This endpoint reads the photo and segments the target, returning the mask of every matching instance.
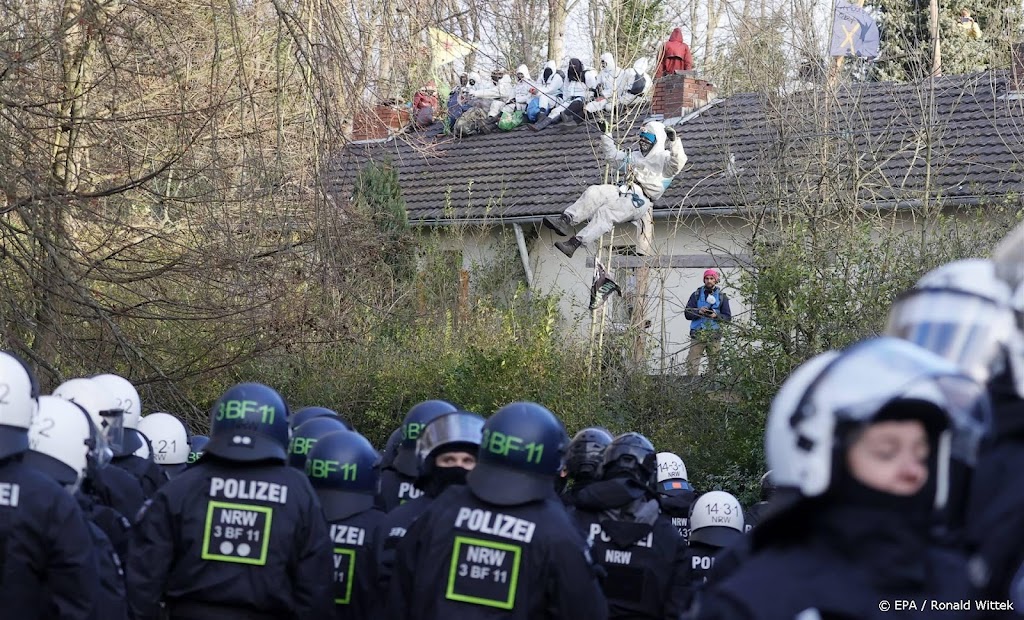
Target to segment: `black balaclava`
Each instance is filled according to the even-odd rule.
[[[584,82],[584,72],[582,62],[577,58],[572,58],[569,63],[567,74],[567,79],[571,81]]]

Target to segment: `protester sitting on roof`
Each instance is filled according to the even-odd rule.
[[[590,94],[591,89],[586,82],[586,75],[582,62],[577,58],[572,58],[569,62],[566,78],[562,88],[563,96],[562,102],[549,112],[546,118],[536,123],[530,127],[535,130],[540,130],[545,128],[549,125],[559,121],[564,114],[568,119],[578,122],[583,120],[584,106]]]
[[[634,62],[633,67],[621,72],[618,86],[617,101],[620,106],[630,106],[636,104],[649,95],[652,83],[651,77],[647,72],[649,62],[648,58],[643,57]]]
[[[683,40],[681,28],[675,27],[667,42],[660,47],[655,79],[681,71],[689,71],[693,69],[694,64],[690,48]]]
[[[434,116],[435,112],[438,108],[438,101],[435,81],[429,81],[420,89],[416,92],[413,102],[413,122],[415,126],[424,127],[431,125],[434,121]]]
[[[601,69],[597,76],[597,94],[595,99],[585,105],[585,109],[589,116],[605,112],[611,112],[616,101],[615,93],[621,71],[617,68],[613,55],[608,52],[601,54]]]
[[[674,130],[657,121],[648,121],[640,129],[639,152],[618,149],[609,134],[607,121],[598,120],[603,134],[600,138],[605,159],[619,164],[619,170],[625,174],[626,182],[621,185],[605,184],[591,186],[557,218],[544,217],[544,225],[562,236],[569,236],[573,225],[585,221],[589,222],[578,234],[565,241],[557,242],[554,246],[570,258],[581,245],[592,242],[613,229],[615,224],[641,220],[650,210],[654,201],[661,197],[673,178],[680,172],[687,159],[685,152]]]
[[[470,108],[468,92],[464,86],[468,85],[468,76],[462,75],[467,78],[462,81],[464,87],[452,89],[447,102],[447,127],[449,131],[453,130],[458,120],[465,111]]]
[[[487,112],[487,116],[491,118],[496,122],[504,105],[514,98],[513,87],[510,77],[505,74],[504,69],[498,68],[492,71],[490,83],[486,84],[478,83],[475,89],[471,90],[472,96],[477,100],[473,103]]]
[[[508,112],[511,113],[516,111],[525,112],[528,104],[533,95],[530,91],[536,91],[532,82],[529,70],[525,64],[519,66],[516,71],[516,82],[513,88],[513,101],[504,105],[501,109],[502,113]]]
[[[545,64],[541,76],[541,80],[537,87],[538,102],[541,112],[537,119],[538,122],[543,121],[547,116],[549,111],[560,103],[562,99],[563,78],[557,70],[556,63],[552,60],[548,60]]]

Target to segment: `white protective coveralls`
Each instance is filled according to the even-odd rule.
[[[596,85],[587,83],[587,73],[580,60],[572,57],[569,62],[565,80],[562,86],[562,102],[549,113],[548,119],[552,121],[557,120],[573,101],[577,100],[585,103],[590,99],[591,89]]]
[[[562,95],[563,80],[561,75],[557,71],[557,67],[554,60],[547,60],[542,71],[540,83],[537,88],[539,97],[539,103],[542,111],[547,112],[560,103]]]
[[[584,244],[588,244],[612,230],[615,224],[638,220],[652,207],[652,202],[660,198],[675,176],[681,171],[687,160],[682,144],[678,138],[668,144],[664,124],[657,121],[650,121],[641,128],[641,133],[648,132],[655,136],[655,143],[646,156],[637,151],[618,149],[610,136],[604,133],[601,139],[604,157],[612,162],[617,162],[627,175],[626,182],[621,185],[604,184],[591,186],[564,212],[574,225],[589,220],[588,224],[576,236]]]
[[[514,97],[512,80],[508,75],[502,74],[500,78],[496,80],[493,73],[491,83],[487,84],[481,84],[478,82],[476,89],[472,91],[472,96],[481,101],[480,107],[487,109],[489,117],[496,117],[500,114],[502,107]]]
[[[618,84],[618,99],[617,104],[625,106],[631,105],[650,94],[653,84],[651,77],[647,72],[649,65],[649,59],[642,57],[634,63],[632,68],[621,72]],[[641,93],[633,93],[629,92],[632,88],[638,76],[643,76],[644,80],[644,87]]]
[[[605,51],[600,58],[602,67],[597,77],[597,97],[585,105],[585,111],[592,113],[612,110],[621,71],[617,68],[613,55]]]
[[[517,81],[513,88],[514,103],[505,104],[501,109],[502,113],[507,112],[511,113],[517,110],[525,112],[530,99],[534,96],[530,91],[536,88],[532,82],[529,70],[526,65],[521,65],[516,69]],[[523,78],[519,79],[520,74]]]

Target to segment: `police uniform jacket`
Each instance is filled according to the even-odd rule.
[[[422,496],[424,491],[416,487],[415,478],[407,476],[389,467],[381,472],[381,488],[379,497],[378,506],[384,512],[390,512],[400,505]]]
[[[973,475],[973,482],[967,509],[966,535],[971,555],[970,576],[977,597],[1005,601],[1016,593],[1015,613],[1020,614],[1024,608],[1024,488],[1021,484],[1021,474],[1024,470],[1024,402],[1007,391],[993,393],[995,432],[994,441],[982,453]],[[986,617],[1019,617],[1009,610],[989,613]]]
[[[602,620],[607,619],[607,607],[584,541],[578,533],[553,489],[547,498],[514,506],[492,505],[477,498],[468,486],[454,485],[441,494],[409,529],[399,546],[388,598],[388,618],[408,620],[480,620],[494,618],[528,620],[575,618]]]
[[[275,462],[233,463],[207,454],[193,467],[161,487],[142,512],[134,528],[132,548],[127,562],[129,602],[136,620],[158,617],[158,601],[165,600],[172,618],[300,618],[329,617],[333,612],[331,581],[332,559],[326,522],[318,500],[306,477],[300,471]]]
[[[707,620],[743,619],[748,620],[794,618],[809,609],[808,616],[825,619],[968,618],[971,612],[955,609],[955,603],[968,598],[965,559],[933,544],[928,534],[927,515],[913,520],[893,509],[886,510],[849,506],[829,505],[800,516],[791,512],[773,516],[752,531],[752,554],[721,581],[709,583],[705,592],[697,597],[695,617]],[[930,607],[933,600],[950,604],[942,610]]]
[[[98,587],[96,558],[88,525],[74,498],[53,479],[25,464],[17,456],[0,461],[0,616],[19,620],[84,619],[91,617]]]
[[[378,596],[377,559],[376,550],[378,540],[381,536],[381,524],[386,514],[376,509],[370,509],[344,519],[332,520],[329,524],[328,529],[334,555],[334,598],[336,617],[340,620],[366,620],[379,617],[383,606]]]
[[[167,475],[156,463],[144,458],[134,455],[127,455],[113,458],[112,464],[126,471],[138,480],[145,498],[150,498],[168,479]]]
[[[578,496],[577,507],[573,514],[581,529],[587,534],[593,560],[605,572],[602,583],[609,607],[609,618],[627,620],[677,618],[685,608],[686,586],[685,543],[667,516],[658,513],[658,504],[648,490],[631,480],[613,479],[592,484]],[[655,512],[649,520],[635,520],[626,516],[643,503]],[[625,497],[633,498],[628,502],[622,502]]]

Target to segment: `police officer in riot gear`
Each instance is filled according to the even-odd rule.
[[[467,475],[467,486],[451,485],[410,528],[399,547],[388,598],[389,618],[409,620],[473,620],[500,617],[525,620],[570,618],[605,619],[608,611],[584,539],[577,531],[555,492],[554,481],[560,470],[568,438],[560,421],[549,411],[536,403],[518,402],[502,407],[486,421],[476,467]]]
[[[416,442],[425,425],[441,415],[458,411],[458,407],[447,401],[441,400],[428,400],[416,404],[407,412],[401,427],[402,437],[390,468],[385,468],[382,473],[379,504],[385,512],[389,512],[399,505],[422,495],[422,491],[415,487],[415,481],[418,474],[418,463],[416,453]]]
[[[948,480],[939,473],[947,470],[955,418],[988,406],[983,388],[944,359],[907,342],[891,338],[878,338],[857,343],[844,351],[822,353],[799,367],[785,382],[771,404],[766,433],[766,456],[777,488],[773,513],[750,533],[752,550],[746,561],[721,581],[711,582],[696,601],[698,619],[855,618],[964,618],[970,613],[954,605],[969,598],[965,559],[933,541],[928,524],[947,496]],[[905,607],[888,607],[900,600]]]
[[[190,450],[187,462],[190,466],[197,462],[201,457],[205,447],[209,441],[209,437],[202,435],[192,435],[189,440]]]
[[[695,497],[693,488],[688,481],[688,474],[685,465],[679,456],[669,452],[658,452],[657,457],[658,472],[657,477],[657,491],[663,514],[669,517],[673,525],[677,528],[684,541],[688,541],[689,531],[689,519],[690,509]]]
[[[100,430],[112,452],[123,450],[123,409],[108,409],[109,397],[103,393],[99,384],[91,379],[75,378],[64,382],[55,389],[52,395],[76,403],[88,413],[94,425]],[[130,519],[138,512],[146,498],[141,483],[137,477],[119,467],[103,467],[83,483],[82,490],[100,504],[107,506]]]
[[[335,617],[339,619],[361,620],[379,617],[381,603],[376,596],[377,584],[375,551],[385,513],[375,508],[374,503],[379,484],[379,454],[366,439],[357,433],[340,429],[320,437],[310,451],[305,461],[306,473],[320,499],[329,527],[329,538],[334,554],[334,568],[333,572]]]
[[[693,594],[708,581],[708,576],[716,561],[716,557],[724,549],[740,543],[744,533],[744,519],[742,507],[737,499],[729,493],[720,491],[712,491],[702,495],[693,503],[690,519],[690,535],[686,554],[687,588],[688,594],[684,607],[689,608],[693,600]]]
[[[87,523],[75,499],[52,478],[23,462],[22,457],[29,448],[28,432],[37,411],[38,387],[34,375],[20,359],[6,352],[0,352],[0,382],[5,390],[0,402],[0,537],[3,547],[0,557],[0,598],[4,616],[17,619],[91,618],[98,586],[96,558],[92,546],[86,543],[91,537]]]
[[[141,419],[141,399],[135,387],[126,379],[118,375],[109,373],[92,376],[90,380],[99,385],[107,400],[106,407],[114,411],[119,410],[123,412],[123,441],[117,445],[113,445],[114,453],[112,464],[127,471],[139,480],[145,498],[149,498],[168,479],[163,469],[156,463],[149,437],[137,429]]]
[[[991,437],[984,443],[975,468],[965,467],[954,460],[950,475],[952,482],[948,519],[955,535],[963,524],[963,541],[971,554],[969,574],[979,599],[1006,601],[1017,593],[1016,614],[1024,608],[1024,585],[1013,585],[1024,562],[1024,496],[1018,472],[1024,467],[1024,288],[1017,273],[1024,273],[1024,227],[1018,227],[1016,245],[1012,234],[993,255],[994,260],[974,259],[956,261],[937,268],[920,279],[911,290],[900,297],[890,311],[887,333],[914,342],[957,364],[965,373],[986,384],[992,403]],[[990,610],[986,617],[1014,617],[1012,610]]]
[[[578,494],[574,516],[588,538],[594,559],[604,570],[603,589],[609,603],[609,618],[675,618],[683,611],[686,591],[685,543],[667,516],[662,515],[656,495],[653,490],[657,476],[657,462],[656,451],[648,439],[638,433],[626,433],[615,438],[604,451],[599,482],[592,484]]]
[[[133,543],[127,563],[129,602],[135,620],[157,618],[162,600],[171,618],[203,619],[325,617],[333,613],[331,589],[332,560],[327,528],[319,502],[304,474],[286,465],[288,436],[287,405],[276,391],[260,383],[241,383],[227,390],[212,407],[210,439],[199,462],[160,488],[142,512],[134,528]]]
[[[576,495],[584,488],[598,479],[604,449],[610,444],[613,438],[605,429],[596,427],[582,429],[572,438],[567,449],[566,462],[558,480],[559,484],[563,486],[561,493],[562,500],[568,506],[574,506]]]
[[[39,399],[39,411],[29,431],[30,450],[24,455],[24,461],[46,474],[64,487],[71,496],[76,496],[81,483],[100,463],[110,461],[110,452],[88,415],[80,406],[60,398],[42,395]],[[104,528],[116,527],[114,534],[125,544],[130,527],[122,515],[116,521],[109,519],[111,509],[79,501],[88,520],[90,539],[97,563],[99,586],[96,592],[93,616],[97,618],[116,620],[128,620],[125,579],[122,562],[123,549],[119,553]]]
[[[305,423],[293,427],[289,443],[289,449],[288,464],[304,473],[306,460],[309,452],[319,439],[327,434],[343,430],[349,430],[341,420],[335,417],[320,416],[307,419]]]
[[[378,548],[378,579],[382,594],[386,594],[392,573],[396,548],[412,524],[445,489],[454,484],[464,485],[469,472],[475,467],[484,421],[482,417],[474,413],[460,411],[442,415],[427,424],[417,441],[417,450],[419,474],[415,485],[425,493],[419,497],[403,504],[388,513],[382,525]]]
[[[184,422],[172,414],[161,412],[156,412],[143,417],[138,424],[138,431],[150,441],[154,463],[162,470],[168,479],[175,477],[187,468],[189,455],[191,450],[188,430]]]

